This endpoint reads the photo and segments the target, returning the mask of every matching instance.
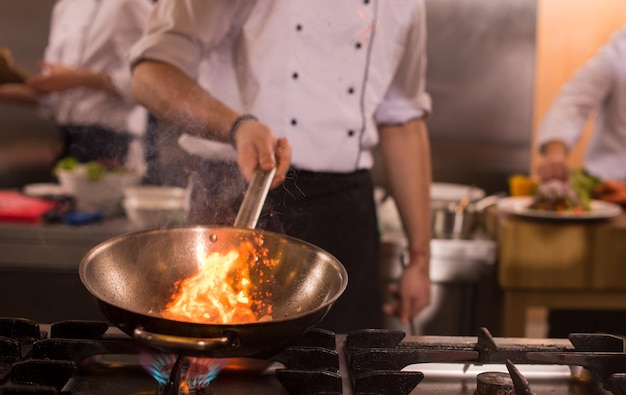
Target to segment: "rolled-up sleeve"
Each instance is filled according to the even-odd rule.
[[[115,20],[117,24],[112,32],[111,40],[118,60],[119,58],[118,66],[109,70],[109,74],[115,87],[125,100],[129,102],[133,101],[130,89],[131,75],[129,65],[129,53],[133,45],[141,38],[153,6],[150,2],[138,0],[119,0],[119,5],[112,1],[105,2],[99,12],[105,12],[110,20]]]
[[[198,69],[203,57],[204,52],[217,44],[229,32],[229,9],[227,0],[159,0],[149,20],[146,32],[139,42],[132,49],[130,57],[131,67],[143,60],[150,60],[159,61],[170,64],[179,68],[192,78],[197,79]]]
[[[623,42],[626,37],[626,30],[623,30],[613,41],[604,47],[591,59],[587,63],[577,70],[573,77],[565,84],[555,99],[551,107],[543,119],[540,127],[537,144],[541,150],[546,143],[552,141],[560,141],[570,148],[574,146],[580,137],[587,121],[592,112],[600,107],[615,85],[616,67],[623,67],[617,44],[619,39]]]
[[[426,51],[427,35],[426,26],[425,7],[423,2],[419,2],[415,10],[414,21],[408,34],[405,50],[392,82],[382,102],[378,107],[374,115],[375,121],[379,124],[398,124],[405,123],[413,119],[427,116],[431,111],[432,104],[430,95],[426,92],[426,74],[427,58]]]

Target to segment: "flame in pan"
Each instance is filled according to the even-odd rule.
[[[239,244],[237,248],[226,251],[198,252],[199,269],[197,273],[174,284],[177,290],[161,314],[165,318],[179,321],[209,324],[238,324],[255,322],[262,320],[271,319],[272,305],[262,301],[270,294],[266,291],[261,294],[255,284],[270,280],[270,276],[265,271],[274,264],[267,257],[267,250],[262,248],[262,239],[252,242],[248,241]]]

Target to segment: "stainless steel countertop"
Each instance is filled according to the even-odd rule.
[[[125,217],[118,217],[91,224],[76,226],[61,224],[40,224],[4,222],[0,223],[0,268],[39,269],[49,269],[75,271],[84,255],[97,244],[113,237],[140,229],[131,225]]]

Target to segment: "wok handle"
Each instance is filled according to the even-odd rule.
[[[254,229],[255,228],[264,203],[270,188],[271,182],[277,169],[275,168],[269,171],[265,171],[259,168],[257,168],[250,182],[234,223],[234,227]]]
[[[145,330],[141,327],[136,327],[134,331],[134,338],[154,346],[169,349],[179,349],[191,351],[209,351],[229,346],[234,343],[230,338],[226,336],[214,338],[190,338],[171,335],[157,334]]]

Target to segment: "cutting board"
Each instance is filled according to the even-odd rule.
[[[54,208],[56,203],[52,201],[44,199],[27,196],[17,191],[0,191],[0,221],[20,222],[37,223],[42,222],[42,216]]]

